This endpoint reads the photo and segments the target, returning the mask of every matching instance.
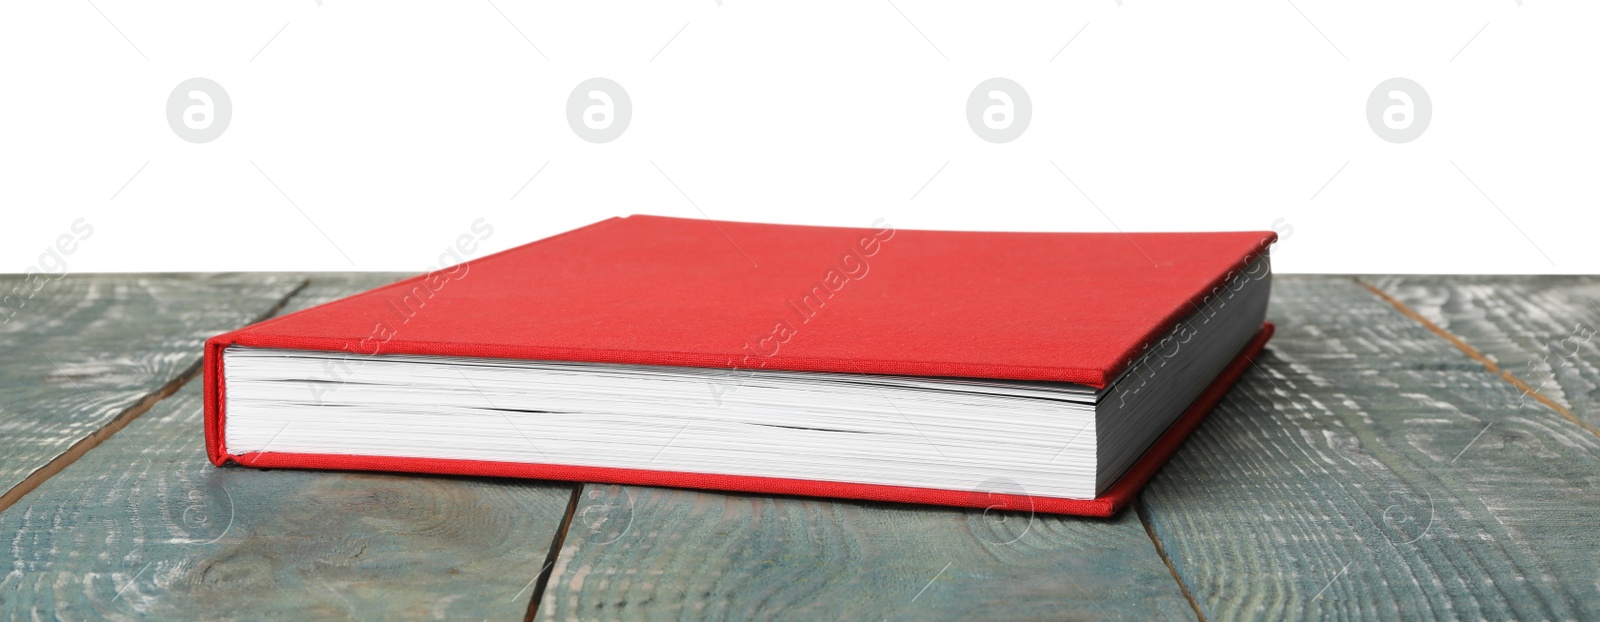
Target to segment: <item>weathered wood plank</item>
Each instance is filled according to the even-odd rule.
[[[647,487],[588,485],[584,490],[537,612],[540,620],[688,620],[1073,619],[1194,620],[1194,613],[1133,510],[1108,520],[873,503],[715,493]]]
[[[212,467],[204,456],[199,381],[193,381],[0,514],[0,619],[179,619],[244,617],[278,619],[521,619],[528,610],[533,585],[571,496],[571,485],[530,481]],[[392,281],[396,275],[318,276],[292,303],[290,310]]]
[[[207,275],[73,275],[41,283],[13,275],[0,276],[0,349],[5,355],[0,367],[0,493],[6,492],[141,401],[197,366],[204,339],[262,317],[305,281],[302,276],[278,275],[211,274]]]
[[[1464,277],[1386,276],[1366,278],[1370,283],[1445,330],[1458,337],[1528,385],[1527,389],[1549,397],[1595,430],[1600,430],[1600,338],[1600,276],[1484,276]],[[1531,394],[1521,401],[1527,409],[1541,406]]]
[[[1270,313],[1279,330],[1264,356],[1145,491],[1141,501],[1178,572],[1209,619],[1571,619],[1600,616],[1600,440],[1548,408],[1519,408],[1520,390],[1349,278],[1279,278]]]

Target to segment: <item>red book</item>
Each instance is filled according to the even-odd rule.
[[[881,220],[866,228],[812,227],[637,216],[609,220],[210,338],[204,358],[206,447],[213,463],[278,468],[348,469],[536,478],[786,494],[1110,516],[1130,501],[1247,368],[1273,331],[1265,322],[1271,232],[1163,233],[1016,233],[897,230]]]

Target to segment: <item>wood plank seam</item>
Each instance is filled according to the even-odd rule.
[[[587,484],[579,482],[575,484],[563,517],[553,537],[544,563],[535,579],[535,586],[523,622],[530,622],[536,618],[537,611],[552,575],[554,566],[559,557],[567,533],[574,518],[576,509],[581,499],[581,493]]]
[[[4,511],[51,477],[59,473],[90,451],[123,429],[131,422],[147,412],[159,402],[174,394],[199,374],[203,362],[197,359],[187,368],[156,390],[149,393],[114,417],[110,422],[96,429],[74,443],[65,451],[31,473],[20,482],[0,496],[0,512]],[[304,279],[284,296],[272,307],[251,322],[257,322],[274,316],[284,308],[290,300],[309,284],[309,279]]]
[[[1160,538],[1155,532],[1150,521],[1141,495],[1133,504],[1138,517],[1146,533],[1154,545],[1157,553],[1179,586],[1183,595],[1193,610],[1198,622],[1207,622],[1207,619],[1197,601],[1180,575],[1165,549]]]
[[[1359,277],[1353,277],[1357,283],[1394,307],[1404,315],[1418,322],[1435,334],[1447,340],[1471,358],[1519,389],[1554,410],[1564,418],[1583,429],[1600,437],[1600,429],[1581,420],[1573,412],[1537,390],[1520,378],[1504,369],[1461,338],[1449,332],[1387,293]]]

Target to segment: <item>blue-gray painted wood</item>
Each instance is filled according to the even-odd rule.
[[[1580,619],[1600,617],[1600,440],[1548,409],[1526,403],[1519,389],[1348,278],[1279,277],[1270,314],[1280,329],[1269,350],[1145,492],[1140,503],[1178,574],[1208,618]],[[203,460],[197,382],[191,383],[0,513],[0,618],[520,618],[568,502],[569,486],[546,482],[278,470],[216,469]],[[586,485],[538,611],[540,619],[1064,619],[1190,619],[1190,607],[1133,510],[1109,520],[1017,515],[872,503]],[[47,353],[63,370],[53,377],[26,358],[0,360],[0,431],[35,430],[65,411],[87,414],[67,443],[157,388],[198,359],[200,340],[272,307],[271,287],[293,288],[301,277],[200,275],[69,279],[0,336],[8,352]],[[1372,282],[1520,375],[1517,359],[1571,321],[1584,322],[1593,279],[1408,277]],[[312,275],[313,284],[291,301],[290,310],[385,283],[400,275]],[[1575,411],[1589,413],[1588,367],[1576,367],[1547,392]],[[121,384],[146,388],[123,401],[88,397]],[[218,292],[262,296],[234,309]],[[0,434],[0,466],[12,447],[30,447]],[[239,318],[185,333],[185,324]]]
[[[586,485],[538,612],[539,620],[606,619],[641,620],[998,620],[1083,619],[1194,620],[1195,614],[1134,513],[1131,509],[1110,520],[875,503],[717,493],[647,487]]]
[[[0,514],[0,619],[469,619],[521,620],[529,608],[534,583],[571,497],[571,485],[537,481],[212,467],[204,456],[199,381],[194,380]],[[311,285],[292,301],[290,310],[392,281],[396,275],[313,275]]]
[[[1349,278],[1282,277],[1276,282],[1270,317],[1279,328],[1265,355],[1146,489],[1141,500],[1175,567],[1209,619],[1595,619],[1600,613],[1600,440],[1547,407],[1519,407],[1520,390]]]
[[[1600,430],[1600,276],[1386,276],[1367,278],[1374,285],[1445,330],[1457,336],[1527,384],[1527,388],[1549,397],[1595,430]],[[1537,400],[1528,397],[1522,402],[1532,407]]]
[[[198,366],[204,339],[258,320],[304,283],[304,277],[293,275],[235,274],[172,275],[73,275],[40,283],[14,274],[0,277],[0,351],[5,354],[0,366],[0,493],[5,493],[87,437],[111,425],[117,417]]]

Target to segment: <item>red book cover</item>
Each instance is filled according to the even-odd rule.
[[[525,477],[850,498],[1109,516],[1126,504],[1241,375],[1272,333],[1268,324],[1164,435],[1102,496],[1092,500],[1031,497],[865,484],[510,462],[279,453],[231,454],[222,438],[226,386],[222,350],[231,345],[340,352],[358,356],[406,354],[748,369],[1060,381],[1105,388],[1146,347],[1218,292],[1276,239],[1271,232],[1167,233],[1016,233],[898,230],[880,220],[867,228],[835,228],[634,216],[612,219],[208,339],[204,362],[206,441],[212,463],[284,468],[331,468]]]

